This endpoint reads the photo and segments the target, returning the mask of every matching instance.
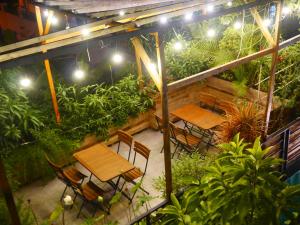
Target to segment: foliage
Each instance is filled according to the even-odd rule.
[[[270,149],[261,149],[260,140],[258,137],[252,146],[247,148],[248,145],[236,135],[232,142],[220,145],[224,152],[220,154],[214,162],[205,169],[205,173],[199,181],[195,180],[184,194],[182,199],[178,200],[173,194],[171,198],[173,204],[166,207],[159,212],[165,216],[159,224],[187,224],[210,225],[222,224],[241,225],[245,224],[249,225],[260,224],[279,224],[280,220],[284,220],[286,224],[296,224],[296,220],[299,215],[300,205],[299,199],[300,193],[300,185],[290,186],[281,180],[281,176],[277,170],[282,161],[278,159],[265,157]]]
[[[173,192],[177,193],[184,189],[190,184],[191,180],[197,180],[201,178],[205,173],[204,168],[208,166],[213,160],[215,156],[211,154],[204,157],[197,153],[191,154],[184,154],[179,158],[175,160],[172,164],[172,180]],[[161,192],[162,195],[165,196],[165,176],[163,175],[154,179],[154,186],[157,191]]]
[[[133,117],[138,115],[139,113],[144,112],[153,105],[153,101],[149,95],[150,90],[146,88],[139,90],[138,82],[136,80],[133,76],[128,76],[117,83],[116,85],[108,87],[103,84],[96,84],[80,88],[76,86],[71,86],[67,87],[60,85],[57,92],[58,100],[62,117],[62,125],[64,130],[73,136],[82,138],[84,135],[93,133],[103,137],[107,137],[109,128],[113,126],[120,126],[127,122],[129,116]]]
[[[220,136],[221,142],[227,142],[233,139],[233,138],[238,132],[242,138],[248,142],[252,142],[259,136],[263,133],[264,125],[263,115],[261,109],[259,109],[259,106],[251,102],[246,102],[248,103],[234,105],[232,104],[230,108],[230,112],[227,112],[226,117],[226,121],[221,125],[221,129]]]

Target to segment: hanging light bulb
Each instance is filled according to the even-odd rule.
[[[121,10],[119,13],[120,16],[124,16],[125,15],[125,11]]]
[[[161,17],[160,20],[161,25],[162,24],[166,24],[168,20],[167,17],[163,16],[165,17]]]
[[[90,32],[88,29],[83,29],[81,32],[81,33],[83,36],[87,36],[91,33]]]
[[[173,46],[176,51],[179,51],[183,49],[183,44],[179,41],[178,41],[174,43],[174,46]]]
[[[211,38],[214,37],[215,37],[216,33],[217,32],[213,29],[209,29],[207,32],[207,36]]]
[[[123,62],[123,56],[121,54],[117,53],[115,53],[112,58],[112,60],[115,64],[119,64]]]
[[[282,10],[282,14],[285,16],[291,13],[291,9],[289,7],[285,6],[284,6]]]
[[[43,15],[46,17],[48,17],[49,13],[48,9],[46,9],[43,11]]]
[[[53,25],[57,25],[58,23],[58,19],[53,15],[51,19],[51,24]]]
[[[210,4],[208,4],[206,8],[207,12],[209,12],[209,13],[214,11],[214,5]]]
[[[264,19],[263,24],[265,27],[269,27],[271,25],[271,21],[268,17],[267,19]]]
[[[29,78],[23,77],[25,78],[21,78],[20,80],[20,84],[23,88],[27,88],[30,87],[32,82],[31,81]]]
[[[232,5],[232,1],[228,1],[227,4],[228,7],[231,7]]]
[[[153,73],[157,73],[157,67],[154,63],[150,63],[149,65],[150,69]]]
[[[237,31],[238,30],[242,28],[242,23],[238,21],[234,23],[234,27]]]
[[[185,18],[186,21],[188,21],[192,20],[193,14],[194,13],[187,13],[184,18]]]
[[[85,76],[85,75],[84,71],[80,69],[76,69],[74,72],[74,74],[73,74],[75,79],[78,80],[82,80]]]

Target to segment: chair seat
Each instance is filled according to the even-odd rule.
[[[85,175],[84,175],[74,167],[71,167],[67,168],[63,170],[63,174],[71,181],[76,184],[80,183],[83,178],[84,180]]]
[[[124,179],[128,182],[132,181],[138,178],[143,176],[143,174],[140,169],[135,167],[135,168],[123,174]]]
[[[176,134],[176,139],[183,144],[186,145],[190,146],[195,147],[201,142],[201,138],[194,136],[195,135],[188,134],[185,136],[182,134],[178,134],[177,136]]]
[[[105,191],[103,190],[95,184],[93,182],[89,181],[82,187],[82,191],[84,196],[88,201],[92,201],[97,200],[99,196],[103,197]]]

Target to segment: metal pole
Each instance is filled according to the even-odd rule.
[[[159,32],[159,38],[155,39],[158,43],[156,44],[159,45],[161,63],[162,79],[161,97],[162,107],[163,131],[164,151],[164,153],[165,173],[166,185],[166,196],[169,201],[172,190],[172,181],[171,160],[170,139],[169,121],[168,102],[168,89],[166,76],[165,67],[165,63],[164,48],[162,44],[163,43],[159,43],[159,39],[162,40],[162,36]]]
[[[18,213],[14,200],[12,192],[8,181],[3,163],[1,157],[0,160],[0,188],[4,196],[11,219],[12,225],[21,225],[20,219]]]

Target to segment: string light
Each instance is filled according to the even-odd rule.
[[[213,29],[209,29],[207,32],[207,36],[211,38],[215,36],[216,35],[216,31]]]
[[[43,11],[43,15],[46,17],[48,17],[49,13],[49,11],[47,9]]]
[[[167,17],[161,17],[160,20],[161,25],[162,24],[166,24],[168,20]]]
[[[207,12],[213,12],[214,10],[214,6],[212,4],[208,4],[210,5],[207,5],[206,10],[207,8]]]
[[[228,1],[227,4],[227,6],[231,7],[232,5],[232,1]]]
[[[23,78],[20,80],[20,84],[23,88],[27,88],[30,87],[32,82],[31,81],[29,78]]]
[[[74,71],[74,78],[77,80],[82,80],[85,76],[85,74],[83,70],[79,69],[78,69]]]
[[[123,62],[123,56],[121,54],[117,53],[115,53],[112,58],[112,60],[115,64],[119,64]]]
[[[193,14],[194,13],[187,13],[185,16],[185,20],[189,21],[192,20]]]
[[[157,68],[155,64],[154,63],[150,63],[149,65],[150,69],[153,73],[157,73]]]
[[[119,13],[120,16],[124,16],[125,14],[125,13],[122,9]]]
[[[234,28],[237,30],[241,29],[242,25],[242,23],[238,21],[234,23]]]
[[[283,6],[282,13],[283,15],[287,15],[291,13],[291,9],[289,7],[285,6],[284,8]]]
[[[183,44],[179,41],[178,41],[174,43],[174,46],[173,46],[176,51],[179,51],[183,49]]]
[[[91,33],[90,32],[88,29],[83,29],[81,32],[81,33],[83,36],[87,36]]]
[[[264,19],[263,24],[265,27],[269,27],[271,24],[271,20],[269,19]]]
[[[57,25],[58,23],[58,19],[54,16],[52,16],[51,21],[52,26],[53,25]]]

